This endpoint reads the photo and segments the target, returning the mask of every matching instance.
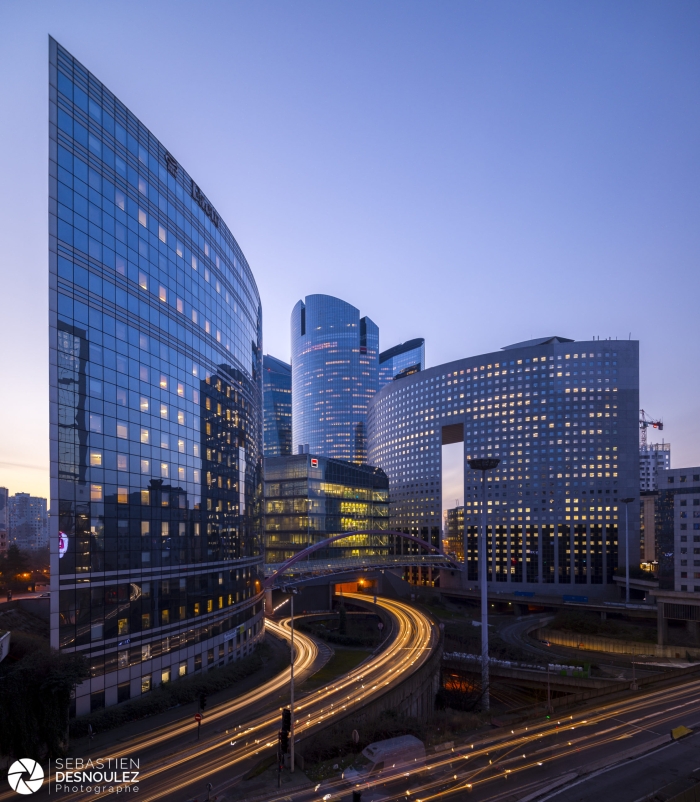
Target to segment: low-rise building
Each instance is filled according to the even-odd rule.
[[[298,552],[335,534],[364,530],[387,530],[389,519],[389,482],[385,472],[378,468],[307,454],[267,458],[264,462],[265,552],[267,563],[280,563],[292,557]],[[340,558],[354,556],[352,550],[360,551],[367,540],[358,535],[354,544],[335,555]]]
[[[656,502],[656,548],[658,563],[659,590],[700,592],[700,467],[687,467],[659,471],[658,481],[659,487]]]

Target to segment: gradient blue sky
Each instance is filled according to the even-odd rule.
[[[133,110],[196,179],[234,233],[252,266],[263,299],[265,352],[289,359],[289,317],[295,301],[309,293],[332,293],[354,304],[378,323],[382,348],[423,335],[430,366],[538,336],[637,338],[641,341],[641,405],[664,419],[674,466],[700,463],[698,330],[700,318],[700,5],[696,2],[243,2],[31,2],[4,0],[0,5],[0,343],[0,486],[48,495],[47,218],[47,39],[52,34]]]

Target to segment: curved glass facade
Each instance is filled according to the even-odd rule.
[[[380,388],[396,378],[403,378],[425,369],[425,342],[423,338],[416,338],[388,349],[379,355],[379,384]]]
[[[310,295],[295,305],[291,319],[292,365],[292,446],[294,453],[302,446],[314,454],[363,464],[367,462],[367,438],[366,421],[368,404],[378,388],[379,329],[369,317],[360,318],[359,310],[338,298],[325,295]]]
[[[638,416],[639,399],[638,341],[573,341],[552,336],[507,347],[499,352],[472,357],[431,368],[384,386],[371,402],[368,418],[371,464],[383,468],[390,480],[390,527],[429,539],[437,545],[442,504],[442,445],[463,442],[464,482],[465,582],[474,584],[478,574],[477,535],[480,527],[481,475],[469,469],[468,460],[477,457],[498,457],[500,466],[487,474],[487,499],[489,519],[488,574],[491,581],[551,586],[548,592],[594,595],[616,594],[613,573],[618,564],[618,527],[625,517],[621,498],[636,496],[639,486]],[[631,516],[629,533],[632,565],[639,562],[639,516]],[[442,572],[441,581],[450,581],[449,572]]]
[[[86,653],[93,676],[76,690],[77,714],[133,697],[164,681],[237,658],[262,636],[262,564],[261,521],[262,477],[262,312],[255,281],[239,246],[195,181],[140,121],[64,49],[50,39],[50,145],[49,186],[51,433],[51,634],[53,647]]]

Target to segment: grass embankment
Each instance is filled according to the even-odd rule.
[[[347,649],[335,647],[335,653],[326,665],[304,682],[301,687],[304,691],[313,689],[330,683],[353,669],[367,657],[371,654],[371,650],[365,649]]]
[[[373,648],[381,642],[381,632],[378,627],[381,620],[379,616],[371,613],[364,614],[360,613],[344,614],[340,611],[336,613],[330,613],[326,618],[307,621],[301,619],[296,625],[300,630],[329,643],[347,647]]]

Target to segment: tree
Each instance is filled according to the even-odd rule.
[[[26,554],[20,550],[16,544],[11,544],[8,548],[0,563],[0,569],[2,572],[3,579],[6,585],[11,585],[16,584],[18,575],[26,572],[28,565],[28,558]]]
[[[54,649],[40,648],[26,654],[16,662],[4,661],[0,666],[0,720],[8,725],[0,728],[0,751],[3,755],[38,758],[60,756],[65,753],[68,728],[70,699],[75,687],[90,675],[88,662],[82,654],[61,654]]]

